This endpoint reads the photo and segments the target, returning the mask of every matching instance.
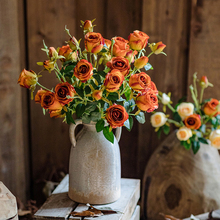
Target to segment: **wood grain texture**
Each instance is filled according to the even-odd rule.
[[[34,216],[35,219],[46,219],[50,218],[57,219],[81,219],[81,217],[75,217],[69,215],[72,210],[79,212],[89,209],[85,204],[78,204],[69,199],[67,194],[69,177],[67,174],[66,176],[54,191],[53,193],[43,205],[37,212]],[[105,209],[110,208],[115,211],[119,211],[117,214],[107,215],[102,216],[96,219],[105,220],[126,220],[131,219],[132,215],[134,220],[138,219],[139,213],[139,207],[136,207],[140,196],[140,180],[136,179],[121,179],[121,197],[115,202],[109,204],[101,205],[95,205],[94,207],[98,209]],[[86,217],[85,216],[84,220],[91,219]]]
[[[0,37],[0,103],[1,107],[0,112],[0,179],[14,195],[19,197],[23,202],[26,198],[26,194],[27,186],[25,180],[25,164],[23,140],[22,119],[21,93],[21,89],[17,84],[20,71],[20,64],[21,58],[20,58],[19,35],[18,9],[18,5],[16,0],[9,1],[5,0],[1,2],[0,13],[0,26],[1,28]]]
[[[198,1],[192,0],[192,14],[190,36],[190,42],[189,65],[189,76],[191,76],[194,72],[198,72],[199,77],[206,75],[209,81],[214,84],[214,88],[209,87],[209,88],[205,90],[204,98],[214,98],[219,99],[220,93],[219,86],[220,88],[220,82],[218,79],[220,64],[219,60],[220,60],[219,48],[220,46],[219,38],[220,32],[219,23],[220,15],[219,13],[220,3],[218,0],[208,1],[209,0]],[[190,85],[192,82],[192,77],[189,77],[188,82]]]
[[[154,70],[149,72],[149,74],[157,86],[158,90],[166,93],[171,92],[172,94],[172,101],[175,103],[186,94],[187,86],[188,46],[190,14],[190,1],[180,0],[179,1],[173,0],[159,1],[161,0],[144,0],[143,3],[142,30],[149,35],[149,43],[161,41],[167,45],[164,51],[167,55],[167,57],[163,55],[152,55],[149,59],[149,63],[153,65]],[[162,135],[160,141],[149,122],[151,114],[146,113],[146,124],[139,124],[138,131],[138,148],[136,153],[138,158],[137,163],[137,168],[138,176],[143,176],[144,168],[152,153],[158,145],[166,136]],[[168,110],[167,114],[172,114]],[[160,107],[159,110],[163,110]]]
[[[219,181],[220,177],[220,158],[217,149],[209,145],[201,144],[200,149],[195,156],[192,151],[187,151],[180,143],[176,136],[175,131],[165,139],[165,140],[156,150],[151,157],[146,168],[143,181],[142,200],[142,207],[144,210],[144,219],[153,219],[155,220],[163,218],[158,213],[162,213],[174,216],[181,219],[190,216],[191,214],[195,215],[218,209],[220,206],[220,198],[217,193],[220,189],[220,185]]]

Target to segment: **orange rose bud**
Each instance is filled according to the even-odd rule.
[[[150,47],[152,52],[157,55],[158,54],[160,54],[166,46],[166,45],[161,42],[159,42],[155,44],[155,43],[150,44],[149,47]]]
[[[216,115],[220,114],[219,105],[219,101],[217,99],[213,99],[213,97],[211,100],[204,105],[204,109],[203,109],[205,114],[209,116],[218,116]]]
[[[37,103],[41,103],[41,99],[42,95],[46,93],[47,91],[42,89],[42,88],[39,90],[38,90],[35,96],[35,102]]]
[[[72,101],[75,94],[76,93],[74,87],[70,84],[67,82],[63,82],[65,83],[60,83],[56,85],[55,90],[55,97],[61,104],[65,105]],[[69,96],[72,98],[67,98],[67,96]]]
[[[35,87],[37,83],[38,79],[37,75],[34,71],[30,70],[28,71],[24,69],[23,69],[19,76],[18,82],[16,83],[19,83],[21,87],[27,88],[29,89]]]
[[[54,70],[55,66],[55,65],[54,61],[49,60],[45,60],[43,63],[44,68],[50,72],[53,70]]]
[[[139,59],[135,60],[134,65],[137,69],[140,69],[144,67],[148,62],[148,57],[144,56],[140,57]]]
[[[86,20],[83,25],[83,29],[88,32],[93,32],[93,28],[92,21],[88,20]]]
[[[112,128],[115,128],[123,126],[124,123],[128,118],[129,117],[128,114],[123,106],[115,104],[111,106],[106,110],[106,115],[105,117],[107,121]]]
[[[138,52],[135,50],[136,51],[131,50],[130,51],[126,53],[125,58],[129,60],[130,63],[133,63],[134,61],[135,54],[136,56]]]
[[[116,57],[118,56],[125,57],[126,55],[130,50],[128,43],[128,41],[121,37],[114,37],[116,38],[112,38],[114,39],[113,50],[113,56],[117,56]],[[110,48],[110,52],[111,50],[112,45]]]
[[[49,50],[49,56],[51,59],[52,60],[56,60],[58,57],[58,53],[54,47],[50,47]]]
[[[99,100],[102,98],[102,93],[104,93],[100,90],[94,90],[92,94],[92,97],[96,100],[98,101]]]
[[[111,40],[105,39],[104,40],[105,44],[108,49],[110,48],[111,44]]]
[[[184,123],[187,128],[192,129],[196,129],[196,130],[200,128],[201,124],[201,119],[200,115],[196,114],[191,114],[193,115],[188,116],[184,119]]]
[[[207,88],[209,85],[208,78],[206,76],[202,76],[200,80],[200,86],[203,88]]]
[[[103,48],[105,41],[104,43],[104,39],[100,33],[90,32],[85,35],[85,47],[88,52],[95,53],[95,54],[100,52]]]
[[[125,76],[127,76],[129,73],[130,66],[129,62],[126,58],[120,57],[114,57],[110,60],[112,61],[107,62],[107,64],[106,64],[111,70],[113,69],[117,69]]]
[[[79,46],[79,43],[74,36],[69,40],[71,41],[68,41],[68,43],[70,47],[74,52],[75,49],[76,51]]]
[[[104,82],[105,89],[109,92],[114,92],[118,90],[122,84],[124,79],[124,77],[120,71],[116,69],[114,69],[107,74],[105,79]]]
[[[41,105],[44,109],[55,110],[61,110],[62,108],[61,102],[60,104],[59,102],[55,97],[55,93],[48,91],[46,91],[43,95],[42,93],[41,100]]]
[[[63,62],[66,62],[64,61],[69,60],[70,56],[71,56],[72,50],[69,45],[65,45],[67,46],[62,46],[59,50],[58,56],[59,55],[66,57],[64,58],[59,59]]]
[[[135,31],[129,35],[128,39],[130,47],[134,50],[140,51],[141,50],[145,48],[148,42],[149,36],[143,32],[137,30]]]
[[[150,76],[143,72],[137,74],[135,74],[130,77],[129,81],[129,85],[133,90],[137,91],[141,91],[151,87],[151,80]]]
[[[145,91],[141,94],[139,93],[136,98],[136,104],[139,109],[143,111],[151,112],[158,108],[158,99],[156,94],[154,90],[149,89]]]
[[[65,114],[62,114],[62,108],[61,110],[59,109],[57,110],[50,110],[49,113],[51,118],[60,118],[65,116]]]
[[[89,79],[90,79],[93,74],[93,67],[91,63],[84,59],[83,59],[81,60],[77,63],[77,64],[74,69],[74,76],[76,76],[80,81],[84,83],[85,82]]]

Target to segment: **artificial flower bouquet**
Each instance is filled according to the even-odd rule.
[[[154,128],[155,126],[155,131],[160,135],[162,131],[166,134],[168,134],[170,130],[170,125],[174,124],[178,129],[176,133],[177,138],[180,140],[181,144],[187,149],[192,149],[195,155],[197,153],[200,147],[200,143],[210,144],[220,150],[220,104],[218,100],[213,98],[203,100],[204,90],[208,87],[213,86],[208,80],[206,76],[202,76],[199,81],[197,77],[197,72],[193,76],[193,84],[189,87],[191,92],[193,103],[189,102],[184,102],[182,98],[173,108],[170,98],[170,94],[160,93],[159,91],[158,98],[163,105],[163,112],[154,112],[151,116],[151,123]],[[166,106],[171,110],[173,114],[172,118],[169,117],[169,115],[165,115],[166,111]],[[198,95],[198,90],[197,86],[198,82],[200,86],[200,95]]]
[[[104,39],[100,33],[93,32],[93,21],[87,20],[85,22],[81,21],[84,34],[84,50],[80,46],[80,41],[70,34],[69,30],[64,28],[70,38],[66,45],[56,49],[53,47],[48,47],[44,44],[42,50],[46,52],[48,58],[43,62],[36,63],[44,67],[38,74],[31,70],[23,70],[20,74],[18,82],[21,86],[30,89],[33,99],[33,93],[37,85],[41,87],[37,92],[35,96],[35,102],[41,104],[44,114],[47,110],[52,118],[58,118],[63,117],[65,122],[74,124],[73,113],[77,118],[81,118],[83,123],[95,122],[97,132],[103,131],[106,138],[113,143],[114,139],[112,128],[120,127],[124,125],[130,131],[133,124],[133,116],[141,123],[145,122],[144,112],[151,112],[158,107],[157,89],[150,76],[140,69],[147,71],[153,68],[148,61],[151,54],[166,54],[162,51],[166,46],[161,42],[148,44],[148,42],[149,36],[143,32],[137,30],[130,34],[127,40],[121,37],[114,37],[110,40]],[[59,82],[51,89],[38,83],[43,71],[54,72]],[[145,48],[148,45],[150,53],[145,57]]]

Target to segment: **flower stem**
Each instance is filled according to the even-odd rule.
[[[52,92],[53,92],[53,91],[45,87],[38,82],[37,81],[37,85],[38,85],[45,90]]]
[[[149,58],[154,52],[151,52],[147,57]]]
[[[202,103],[204,91],[205,88],[203,87],[201,88],[200,99],[200,105]]]
[[[167,105],[172,112],[175,112],[176,111],[170,104],[169,102]],[[159,100],[162,100],[162,97],[158,94],[157,96]]]
[[[180,127],[181,127],[181,124],[180,123],[175,121],[171,119],[167,119],[168,122],[171,123],[175,124],[175,126]]]

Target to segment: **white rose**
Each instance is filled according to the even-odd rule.
[[[161,100],[162,104],[166,105],[170,102],[170,98],[167,94],[163,93],[162,95],[162,99]]]
[[[154,114],[153,114],[150,119],[151,123],[153,127],[160,127],[164,125],[166,123],[167,119],[164,113],[162,112],[158,112]]]
[[[188,116],[193,114],[194,109],[194,105],[191,103],[186,103],[185,102],[181,103],[177,108],[177,111],[183,121],[187,116]]]
[[[212,131],[209,137],[210,142],[211,140],[211,145],[216,148],[219,149],[220,149],[220,129],[219,129]]]
[[[178,139],[181,141],[185,141],[189,139],[191,136],[192,138],[192,133],[191,129],[188,128],[184,126],[180,128],[179,129],[176,134]]]

